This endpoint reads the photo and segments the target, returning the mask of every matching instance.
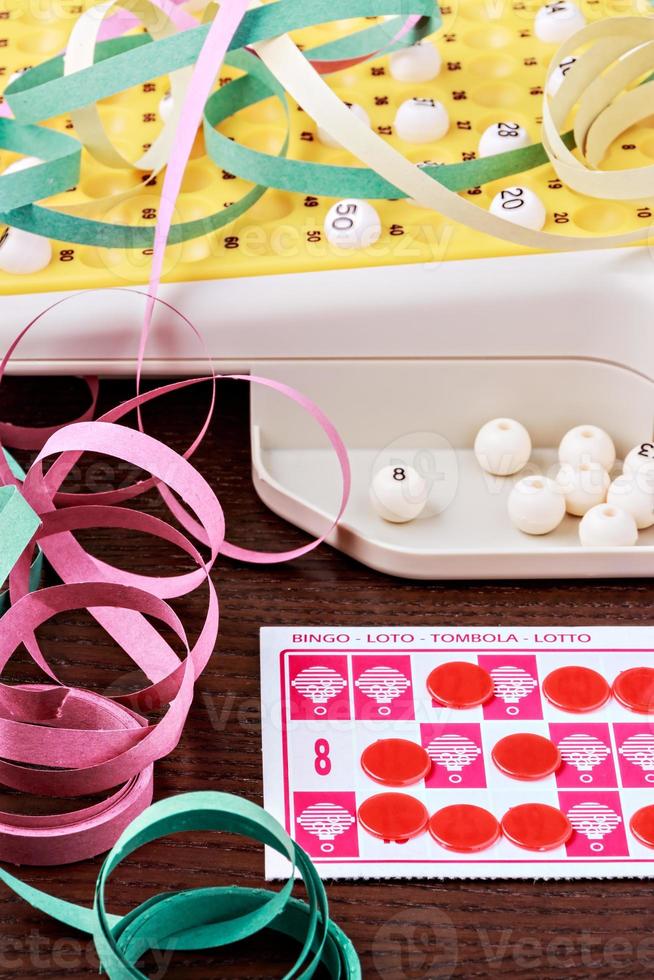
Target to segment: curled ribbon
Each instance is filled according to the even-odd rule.
[[[283,0],[244,12],[242,23],[225,42],[229,64],[247,68],[248,75],[205,100],[205,131],[209,156],[216,164],[258,184],[230,209],[190,222],[172,225],[168,239],[171,244],[219,228],[248,210],[269,185],[323,196],[411,197],[425,206],[482,232],[533,248],[550,249],[600,248],[642,241],[642,229],[618,235],[572,237],[528,230],[488,213],[453,193],[538,166],[549,160],[565,184],[585,195],[615,199],[636,199],[651,196],[653,166],[623,171],[597,170],[607,146],[623,129],[650,116],[651,82],[628,88],[653,67],[652,17],[618,17],[588,26],[555,53],[547,77],[571,52],[582,52],[555,97],[544,96],[542,144],[484,159],[419,169],[348,113],[318,74],[411,43],[435,26],[432,4],[414,0],[405,29],[382,25],[301,54],[287,35],[287,31],[337,18],[401,12],[394,0],[360,0],[341,10],[341,0],[334,0],[327,13],[321,0]],[[71,73],[61,75],[61,59],[54,59],[27,72],[10,86],[6,95],[21,127],[62,111],[95,114],[94,102],[150,78],[187,69],[200,54],[212,31],[211,22],[154,40],[144,36],[117,38],[97,45],[95,62]],[[272,94],[284,99],[289,91],[310,115],[370,168],[338,167],[286,159],[287,139],[276,158],[229,142],[213,127],[234,112]],[[43,169],[40,175],[9,174],[12,199],[32,202],[2,211],[0,221],[63,240],[131,248],[150,247],[154,231],[92,220],[75,212],[80,205],[62,211],[33,204],[43,192]],[[246,45],[257,52],[270,71],[267,76],[247,61]],[[579,105],[574,131],[559,135],[566,118],[576,101]],[[140,11],[155,0],[125,0],[124,6]],[[195,81],[191,105],[195,105],[200,91]],[[578,144],[583,158],[571,153]],[[87,131],[90,146],[98,144]]]
[[[97,880],[93,910],[64,901],[28,885],[0,869],[0,880],[35,908],[66,925],[92,935],[102,965],[110,980],[140,980],[145,977],[135,964],[147,950],[196,950],[220,947],[248,938],[266,928],[299,941],[302,949],[284,980],[311,978],[321,966],[333,980],[360,980],[362,974],[356,951],[343,931],[330,919],[325,889],[310,858],[285,832],[279,823],[264,810],[241,797],[215,792],[195,792],[166,799],[152,805],[128,825],[104,861]],[[156,895],[123,917],[107,913],[105,890],[115,868],[143,845],[172,833],[191,831],[223,831],[244,835],[275,849],[290,861],[291,875],[279,892],[241,887],[207,887]],[[306,886],[307,902],[291,897],[296,868]]]
[[[30,818],[0,813],[0,858],[18,863],[67,863],[105,851],[134,815],[151,801],[153,764],[177,745],[192,701],[194,685],[214,651],[218,635],[219,607],[217,592],[209,574],[220,553],[252,562],[284,561],[306,553],[326,538],[341,516],[349,495],[350,475],[346,449],[330,422],[311,400],[281,383],[251,376],[211,377],[179,381],[133,397],[94,421],[82,418],[56,431],[4,426],[0,433],[26,445],[44,444],[25,476],[0,455],[2,494],[32,518],[11,550],[3,547],[13,606],[4,614],[0,636],[0,673],[22,642],[50,683],[17,687],[0,682],[0,782],[18,791],[46,796],[70,797],[112,791],[105,801],[72,814]],[[174,391],[225,380],[245,380],[274,388],[309,412],[325,431],[337,455],[343,475],[343,489],[338,515],[318,540],[280,554],[261,553],[226,542],[222,507],[210,486],[188,460],[208,426],[214,403],[198,436],[183,456],[143,432],[118,424],[126,415]],[[52,615],[76,608],[87,608],[149,680],[147,686],[133,693],[109,697],[62,685],[40,648],[34,631]],[[168,542],[192,560],[196,570],[179,575],[154,576],[129,573],[91,556],[74,537],[77,531],[102,527],[144,533]],[[72,467],[86,451],[115,457],[151,476],[113,492],[73,494],[60,489]],[[192,646],[169,601],[206,586],[209,597],[204,622]],[[137,497],[154,486],[188,534],[151,515],[117,504]],[[38,546],[64,584],[30,593],[30,562]],[[176,636],[186,655],[182,658],[145,616],[163,623]],[[142,711],[167,710],[157,723],[149,724]],[[209,549],[205,559],[190,539],[190,535]],[[0,366],[0,377],[11,354],[21,338],[16,340]]]

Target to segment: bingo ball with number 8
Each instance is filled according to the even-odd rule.
[[[370,499],[374,508],[383,519],[396,523],[403,523],[417,518],[424,508],[428,497],[428,487],[426,481],[413,467],[404,464],[395,466],[390,465],[383,468],[374,476],[370,490]]]
[[[346,199],[337,203],[330,208],[325,219],[325,233],[328,241],[337,247],[347,249],[364,248],[377,242],[381,234],[381,221],[376,209],[366,201],[354,199]]]
[[[546,210],[541,200],[533,191],[526,187],[512,187],[501,190],[493,199],[490,206],[490,212],[494,215],[531,230],[541,231],[546,221]]]

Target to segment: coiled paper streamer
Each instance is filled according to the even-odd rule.
[[[325,889],[310,858],[286,833],[278,822],[264,810],[241,797],[215,792],[196,792],[166,799],[153,804],[126,828],[102,865],[97,881],[93,910],[67,902],[32,887],[0,869],[0,880],[33,907],[66,925],[92,935],[102,965],[110,980],[131,980],[145,977],[135,964],[150,949],[193,950],[217,948],[248,938],[266,928],[298,940],[303,946],[294,966],[285,974],[286,980],[311,978],[321,965],[334,980],[361,980],[361,970],[356,951],[347,936],[330,919]],[[157,895],[122,917],[107,913],[105,891],[114,869],[140,847],[159,838],[183,831],[223,831],[244,835],[275,849],[290,861],[291,875],[279,892],[239,887],[208,887]],[[306,886],[307,903],[291,896],[296,868]]]
[[[228,46],[241,66],[244,46],[253,46],[274,75],[316,121],[370,167],[370,171],[329,166],[281,160],[240,147],[226,155],[225,141],[217,134],[207,142],[210,157],[240,176],[259,179],[262,184],[234,206],[234,210],[172,227],[168,240],[172,243],[213,230],[238,216],[256,201],[267,185],[317,194],[333,194],[341,177],[339,195],[410,197],[466,225],[522,245],[543,249],[598,248],[643,240],[642,230],[620,235],[571,237],[527,230],[485,212],[450,192],[520,172],[550,159],[564,182],[589,195],[636,200],[652,190],[654,167],[607,173],[593,170],[607,145],[625,128],[648,115],[649,86],[630,90],[616,103],[614,96],[651,67],[652,17],[615,18],[592,25],[562,46],[553,58],[550,73],[570,52],[587,47],[555,97],[544,102],[543,145],[468,163],[421,169],[414,166],[350,114],[308,63],[312,56],[320,67],[325,67],[325,55],[361,57],[362,38],[353,43],[335,42],[304,55],[282,34],[286,31],[332,19],[399,12],[399,5],[389,1],[324,4],[323,0],[284,0],[248,11]],[[98,45],[95,65],[61,78],[61,59],[55,59],[26,73],[9,87],[6,96],[20,124],[41,120],[60,112],[71,112],[147,79],[188,66],[197,58],[212,29],[209,23],[147,44],[146,37],[122,38]],[[153,244],[152,229],[133,229],[41,208],[27,207],[2,212],[0,220],[53,237],[91,244],[142,248]],[[573,103],[585,92],[574,134],[560,138],[558,130]],[[428,18],[434,6],[414,0],[410,16]],[[40,192],[35,174],[34,185],[22,184],[22,193],[35,202]],[[620,57],[607,86],[592,83]],[[585,163],[569,153],[575,136],[587,158]],[[253,103],[245,79],[237,83],[245,105]],[[417,27],[398,40],[393,35],[393,46],[414,42]],[[210,113],[204,128],[209,131],[221,116]],[[235,93],[227,98],[232,112],[240,109]],[[142,6],[147,0],[125,0],[125,6]],[[225,108],[218,98],[211,108]],[[378,54],[378,40],[369,54]]]
[[[72,114],[79,108],[126,88],[167,72],[170,64],[168,48],[161,49],[145,35],[108,41],[96,46],[96,68],[63,76],[64,59],[56,58],[28,72],[33,83],[19,107],[12,100],[11,107],[25,118],[41,120],[59,112],[70,102]],[[147,248],[153,246],[154,229],[104,222],[85,215],[106,211],[135,192],[131,191],[88,204],[57,209],[20,206],[43,198],[44,165],[40,165],[36,174],[26,171],[0,178],[0,221],[53,238],[108,247]],[[414,0],[420,24],[410,28],[398,17],[398,28],[380,27],[369,28],[339,42],[317,49],[322,57],[317,63],[323,70],[335,70],[380,52],[413,43],[438,26],[439,16],[430,0]],[[0,146],[47,160],[46,152],[63,154],[64,159],[57,159],[58,177],[65,168],[70,187],[79,180],[79,142],[71,137],[62,137],[71,143],[67,155],[61,142],[55,147],[40,137],[40,127],[29,126],[19,135],[16,128],[23,125],[11,120],[0,120]],[[309,21],[319,23],[324,17],[321,4],[315,0],[311,6],[295,0],[285,0],[268,8],[262,25],[253,21],[255,10],[246,15],[243,30],[252,22],[252,37],[294,29]],[[200,219],[173,225],[167,240],[172,244],[205,234],[229,224],[257,202],[268,187],[264,185],[254,188],[231,206]],[[203,26],[162,42],[174,46],[174,56],[183,67],[195,63],[209,32],[209,26]],[[373,0],[357,0],[354,5],[340,0],[332,9],[330,17],[366,16],[377,10]],[[390,13],[401,11],[401,0],[382,0],[382,7]],[[97,76],[106,59],[110,70]],[[138,6],[136,0],[125,0],[124,7]],[[221,64],[215,59],[211,70],[216,74]],[[5,208],[5,200],[14,206],[10,214]],[[166,162],[161,157],[156,162],[158,169]],[[287,139],[279,152],[287,153]],[[6,185],[10,195],[6,199],[3,192]],[[397,30],[389,44],[389,32]],[[25,150],[15,146],[20,139]],[[239,47],[235,39],[231,49]],[[14,83],[6,92],[14,92]],[[212,157],[217,166],[222,166],[216,158]],[[57,191],[65,188],[56,183]]]
[[[153,762],[170,752],[178,742],[192,701],[194,684],[214,651],[218,633],[219,609],[217,593],[209,574],[220,552],[253,562],[283,561],[307,553],[328,535],[343,511],[349,494],[350,476],[346,449],[327,417],[309,399],[283,384],[252,376],[241,379],[272,387],[307,410],[323,428],[336,452],[343,475],[343,491],[337,518],[318,540],[280,554],[259,553],[226,542],[223,511],[213,490],[186,458],[145,433],[118,424],[127,414],[169,393],[200,384],[214,386],[219,379],[212,376],[173,383],[123,402],[96,421],[78,421],[55,431],[6,426],[3,431],[24,444],[46,441],[22,481],[0,454],[0,481],[9,497],[32,507],[33,520],[12,551],[1,549],[8,568],[15,561],[9,576],[12,605],[3,618],[0,633],[0,673],[21,641],[52,683],[15,687],[0,682],[0,782],[16,790],[46,796],[72,797],[113,790],[105,801],[71,815],[26,818],[0,813],[0,857],[19,863],[67,863],[107,850],[132,817],[151,801]],[[53,615],[75,608],[87,608],[149,680],[148,686],[132,694],[109,698],[61,685],[35,639],[35,629]],[[77,541],[73,532],[94,527],[114,528],[151,534],[177,547],[193,560],[196,571],[162,577],[131,574],[92,557]],[[102,494],[62,492],[62,483],[83,452],[95,452],[121,459],[151,474],[151,478]],[[135,498],[155,485],[171,510],[210,551],[205,560],[188,536],[161,519],[130,508],[110,506]],[[168,600],[186,595],[200,587],[208,589],[206,618],[193,646]],[[37,543],[64,584],[30,594],[29,567],[32,553]],[[187,656],[182,659],[145,616],[164,622],[178,638]],[[149,724],[140,711],[168,708],[157,724]],[[185,455],[191,456],[210,421],[213,398],[206,421]],[[18,337],[0,365],[0,377],[19,341]],[[54,456],[47,473],[43,464]]]

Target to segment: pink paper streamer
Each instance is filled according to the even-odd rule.
[[[11,608],[3,618],[0,633],[0,673],[22,642],[51,682],[19,689],[0,682],[0,782],[22,792],[71,797],[118,788],[102,803],[67,816],[54,815],[37,821],[0,812],[0,859],[23,863],[67,863],[107,850],[128,822],[151,801],[152,765],[177,745],[192,701],[194,685],[215,649],[219,620],[218,596],[209,574],[220,552],[255,562],[280,561],[306,553],[326,538],[342,514],[349,493],[350,477],[346,449],[330,422],[309,399],[280,382],[245,375],[232,378],[270,386],[308,411],[328,434],[343,469],[343,492],[338,517],[318,540],[280,555],[259,553],[226,544],[223,512],[213,491],[187,459],[145,433],[117,424],[125,415],[165,395],[198,384],[214,385],[223,378],[184,379],[136,396],[94,421],[79,421],[56,431],[9,427],[10,436],[28,445],[48,437],[22,483],[23,494],[42,519],[42,526],[10,575]],[[88,609],[148,677],[149,685],[133,693],[112,699],[62,686],[36,642],[35,629],[54,614],[77,607]],[[129,508],[108,506],[106,494],[62,494],[59,487],[83,452],[99,453],[119,458],[153,475],[128,489],[132,497],[155,484],[168,504],[183,501],[182,515],[196,537],[209,548],[206,560],[186,535],[163,520]],[[113,528],[151,534],[179,548],[195,562],[195,571],[167,576],[144,576],[118,569],[88,554],[73,535],[75,531],[94,527]],[[208,593],[207,612],[195,645],[189,646],[183,627],[167,601],[206,586]],[[65,584],[29,594],[28,570],[37,542]],[[187,652],[183,660],[145,616],[162,621],[174,631]],[[168,706],[159,723],[150,725],[140,712]],[[45,311],[15,340],[0,366],[0,378],[21,337],[42,318]],[[0,482],[17,482],[0,451]],[[208,424],[209,415],[186,455],[194,449]],[[46,474],[43,463],[55,457]]]
[[[219,599],[209,574],[220,553],[255,563],[280,562],[304,555],[326,539],[342,516],[351,489],[347,451],[333,425],[311,400],[283,383],[255,376],[229,375],[227,380],[242,380],[271,387],[309,412],[327,434],[342,468],[343,490],[338,515],[318,539],[284,553],[261,553],[226,542],[224,514],[215,493],[188,460],[205,435],[213,413],[217,375],[175,382],[143,394],[138,389],[155,303],[175,309],[157,298],[164,252],[181,183],[205,104],[227,48],[245,13],[248,0],[226,0],[210,29],[190,85],[175,146],[166,172],[156,232],[152,271],[139,347],[136,396],[93,421],[98,382],[89,381],[93,405],[77,421],[61,428],[0,425],[0,440],[24,448],[42,448],[21,484],[11,472],[0,446],[0,483],[17,483],[43,523],[9,576],[12,605],[3,618],[0,633],[0,673],[22,642],[49,679],[47,684],[13,687],[0,681],[0,782],[21,792],[70,797],[113,790],[105,801],[72,814],[26,817],[0,812],[0,858],[18,863],[59,864],[89,857],[109,848],[132,818],[152,800],[152,764],[177,746],[192,700],[194,685],[215,649],[219,622]],[[37,643],[35,630],[55,614],[77,608],[87,608],[149,679],[146,688],[114,699],[62,685]],[[179,575],[145,576],[123,571],[88,554],[73,534],[95,526],[152,534],[185,552],[195,562],[196,570]],[[183,455],[144,433],[117,423],[142,406],[169,393],[208,381],[211,387],[211,404],[200,431]],[[71,494],[60,490],[67,475],[85,451],[110,455],[152,474],[134,485],[110,492]],[[167,601],[206,586],[208,598],[204,623],[193,647],[189,644],[182,624]],[[160,519],[126,507],[115,508],[155,486],[187,535]],[[29,593],[29,569],[37,543],[65,584]],[[20,332],[0,364],[0,380],[21,338],[52,309],[75,296],[54,302]],[[164,623],[176,634],[187,655],[180,657],[149,619]],[[140,711],[168,707],[157,724],[150,724]],[[209,556],[204,559],[187,534],[206,545]],[[176,311],[197,337],[198,331],[188,319]]]
[[[99,41],[109,40],[121,36],[140,24],[138,17],[127,12],[120,12],[106,19],[101,28],[98,37]],[[180,31],[198,26],[198,21],[184,10],[176,8],[185,0],[153,0],[155,4],[164,10]]]

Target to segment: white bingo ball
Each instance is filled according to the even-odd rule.
[[[610,484],[610,476],[600,463],[590,461],[582,463],[578,466],[566,463],[561,467],[555,481],[564,495],[567,512],[575,516],[582,516],[593,507],[606,501],[607,492]]]
[[[554,480],[536,475],[523,478],[518,481],[511,491],[508,500],[508,515],[513,524],[523,532],[534,535],[546,534],[558,527],[565,515],[565,498]]]
[[[556,43],[561,44],[582,29],[586,24],[586,20],[580,9],[569,0],[554,0],[554,2],[547,4],[539,9],[536,15],[534,26],[534,30],[537,38],[546,43]]]
[[[433,99],[425,98],[415,98],[404,101],[398,108],[394,122],[396,135],[402,140],[413,143],[426,143],[438,140],[448,133],[450,123],[447,111],[441,103]]]
[[[168,123],[172,116],[174,104],[173,97],[171,92],[167,92],[162,98],[159,103],[158,109],[160,117],[164,123]]]
[[[634,476],[636,485],[641,489],[654,491],[654,444],[646,442],[634,447],[628,454],[624,461],[623,472]]]
[[[377,513],[384,519],[390,522],[401,523],[415,519],[423,510],[428,497],[428,487],[426,481],[413,467],[403,464],[395,466],[390,465],[383,468],[374,476],[370,490],[370,500]]]
[[[504,188],[494,196],[490,206],[490,212],[513,223],[529,229],[539,231],[544,227],[546,219],[546,209],[539,197],[531,189],[524,187]]]
[[[25,73],[26,69],[22,69],[11,73],[7,79],[6,88],[8,88],[12,83],[16,81]]]
[[[648,490],[638,485],[635,474],[623,474],[611,483],[607,496],[607,504],[626,510],[634,519],[638,529],[644,529],[654,525],[654,490]]]
[[[581,425],[573,428],[566,433],[560,443],[558,454],[560,463],[569,463],[576,466],[586,462],[599,462],[609,473],[615,462],[616,454],[614,444],[609,434],[597,426],[589,425]]]
[[[366,201],[354,199],[346,199],[333,205],[326,215],[324,226],[326,237],[331,244],[346,249],[365,248],[377,242],[381,234],[381,221],[379,215],[373,206]]]
[[[38,272],[46,268],[50,263],[52,256],[52,247],[49,239],[15,228],[7,228],[4,234],[0,239],[0,271],[11,274],[28,274]]]
[[[522,469],[531,456],[531,439],[525,427],[518,421],[507,418],[497,418],[486,423],[479,431],[475,439],[474,448],[475,455],[482,469],[494,475],[504,476],[513,474]]]
[[[569,56],[562,60],[549,77],[546,88],[547,95],[553,97],[557,94],[564,80],[567,76],[577,60],[574,56]]]
[[[42,162],[43,161],[39,158],[31,156],[23,157],[15,161],[3,170],[3,175],[8,175],[14,173],[20,172]]]
[[[318,127],[317,132],[318,138],[321,144],[333,148],[341,148],[340,142],[336,140],[322,127]],[[355,117],[370,127],[370,119],[366,111],[361,105],[354,103],[345,103]]]
[[[586,547],[613,547],[632,546],[636,544],[638,537],[638,531],[634,518],[625,509],[607,503],[593,507],[584,516],[579,525],[579,536],[582,545]]]
[[[531,143],[530,137],[525,129],[516,122],[499,122],[491,125],[485,130],[480,139],[477,153],[481,157],[486,157],[527,146]]]
[[[391,53],[389,66],[392,77],[399,82],[417,83],[427,82],[436,78],[441,70],[441,57],[435,45],[427,40]]]

